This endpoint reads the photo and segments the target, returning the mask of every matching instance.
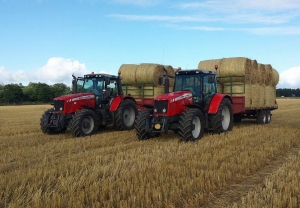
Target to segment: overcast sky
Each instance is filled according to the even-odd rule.
[[[0,0],[0,84],[17,83],[41,82],[52,84],[62,82],[70,86],[73,73],[77,76],[92,72],[104,72],[116,74],[120,66],[125,63],[129,64],[150,63],[166,64],[185,69],[196,69],[200,60],[214,59],[230,57],[248,57],[264,64],[270,64],[280,73],[280,81],[276,88],[300,88],[300,0],[221,0],[198,1],[162,0],[7,0]]]

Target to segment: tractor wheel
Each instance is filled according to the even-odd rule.
[[[231,103],[229,99],[225,98],[224,98],[220,104],[219,108],[216,114],[210,115],[209,116],[209,122],[213,132],[216,133],[220,133],[224,132],[231,131],[233,127],[233,112]]]
[[[136,134],[139,140],[146,140],[150,139],[152,135],[145,130],[146,120],[150,118],[150,114],[148,110],[143,110],[145,111],[141,111],[136,118],[135,124]]]
[[[98,129],[99,125],[98,117],[94,111],[87,109],[83,109],[83,110],[76,112],[72,117],[72,118],[69,123],[69,128],[71,132],[74,137],[78,137],[91,135]]]
[[[46,110],[42,116],[40,120],[40,126],[43,133],[48,134],[56,134],[64,132],[67,129],[66,126],[56,127],[57,128],[52,127],[48,127],[48,124],[50,119],[52,115],[49,115],[52,113],[53,109],[52,108],[47,110]]]
[[[187,141],[185,142],[191,141],[195,141],[201,139],[203,135],[204,131],[204,118],[202,113],[199,109],[195,109],[191,108],[193,109],[188,109],[180,116],[179,125],[179,131],[178,131],[181,141]]]
[[[136,115],[137,117],[138,112],[137,108],[133,100],[124,100],[120,105],[115,115],[115,125],[116,129],[120,131],[123,130],[129,130],[134,128],[135,121]]]
[[[256,120],[258,124],[265,124],[267,122],[267,118],[266,111],[264,110],[259,110],[257,114],[257,116]]]
[[[270,110],[266,110],[266,123],[270,123],[271,121],[271,111]]]

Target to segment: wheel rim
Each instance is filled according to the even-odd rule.
[[[271,119],[271,115],[270,112],[267,112],[267,123],[270,123]]]
[[[198,138],[201,130],[201,122],[198,116],[195,116],[193,119],[192,124],[194,125],[194,129],[192,131],[193,138]]]
[[[83,119],[82,124],[82,131],[86,134],[88,134],[92,132],[94,128],[94,121],[92,117],[91,116],[87,116]]]
[[[135,117],[135,113],[133,108],[131,107],[129,107],[124,110],[123,119],[125,126],[127,126],[127,127],[132,125],[134,123]]]
[[[230,124],[230,112],[228,107],[226,106],[225,105],[222,111],[222,126],[223,130],[227,130]]]

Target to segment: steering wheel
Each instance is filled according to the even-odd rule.
[[[184,90],[188,90],[192,92],[193,95],[195,95],[195,93],[193,89],[194,88],[189,87],[185,87],[187,88],[184,88]]]

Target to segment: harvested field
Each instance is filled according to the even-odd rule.
[[[180,143],[176,134],[172,132],[154,139],[138,142],[134,131],[115,132],[112,127],[100,131],[95,135],[83,138],[73,138],[69,132],[57,135],[43,135],[39,128],[39,120],[44,110],[51,107],[47,105],[25,106],[0,106],[0,207],[300,207],[300,142],[299,138],[300,130],[299,113],[300,99],[278,99],[279,109],[274,111],[271,124],[265,125],[256,125],[254,120],[246,120],[234,126],[233,131],[225,134],[215,135],[205,134],[201,140],[191,143]]]

